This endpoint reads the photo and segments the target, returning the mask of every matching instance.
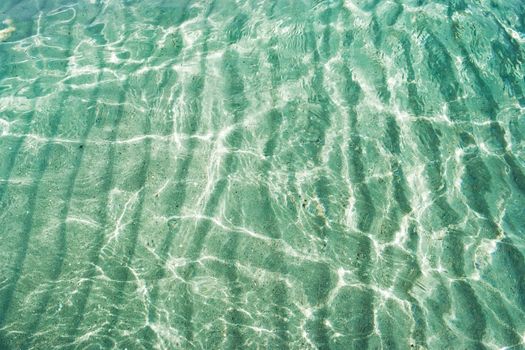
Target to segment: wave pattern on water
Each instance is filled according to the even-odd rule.
[[[516,0],[324,0],[235,1],[231,0],[138,1],[6,0],[0,3],[0,230],[0,349],[238,349],[257,348],[284,349],[525,349],[525,4]]]

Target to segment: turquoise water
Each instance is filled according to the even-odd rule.
[[[0,8],[0,128],[0,349],[525,349],[525,3],[517,0],[350,0],[340,1],[282,0],[2,0]]]

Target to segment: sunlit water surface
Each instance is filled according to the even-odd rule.
[[[334,1],[288,0],[4,0],[0,1],[0,137],[0,349],[485,349],[523,349],[525,337],[525,4],[519,0],[356,0]]]

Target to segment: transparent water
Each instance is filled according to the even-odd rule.
[[[0,4],[0,153],[0,349],[525,349],[525,3],[517,0],[356,0],[334,1],[288,0],[78,0],[3,0]]]

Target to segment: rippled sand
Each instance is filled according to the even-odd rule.
[[[517,0],[365,0],[323,1],[301,0],[2,0],[0,8],[0,136],[0,349],[525,349],[525,3]]]

